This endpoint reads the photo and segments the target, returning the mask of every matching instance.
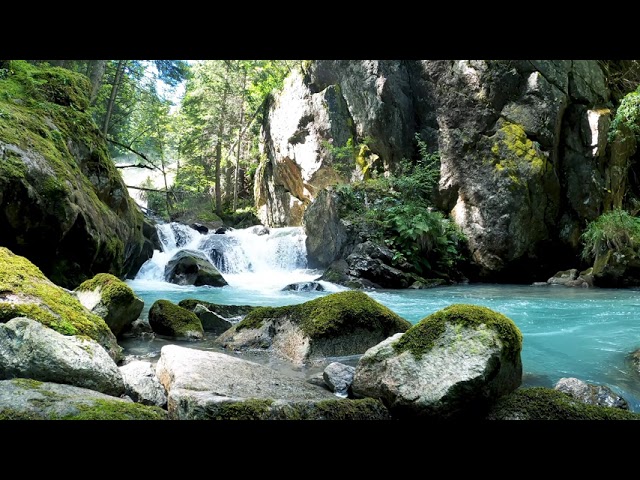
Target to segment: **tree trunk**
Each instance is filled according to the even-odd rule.
[[[240,116],[237,151],[235,167],[234,185],[233,194],[233,204],[232,208],[235,213],[237,207],[238,187],[238,177],[240,168],[239,166],[240,162],[241,150],[242,141],[241,140],[243,131],[242,127],[244,120],[244,106],[245,94],[246,82],[247,74],[246,69],[243,69],[243,78],[242,91],[240,111]]]
[[[90,100],[90,105],[93,106],[97,98],[103,79],[106,67],[107,60],[90,60],[88,64],[87,75],[89,78],[91,83]]]
[[[216,214],[220,217],[222,213],[221,190],[221,174],[220,170],[222,153],[222,146],[220,138],[216,145],[215,168],[215,198]]]
[[[111,116],[117,95],[119,87],[125,68],[127,60],[119,60],[116,69],[116,74],[114,82],[112,88],[110,97],[105,117],[102,131],[105,136],[107,135]]]

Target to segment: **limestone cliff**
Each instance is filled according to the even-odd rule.
[[[626,159],[611,161],[607,137],[612,105],[602,69],[595,60],[323,60],[310,62],[304,71],[293,73],[268,110],[263,129],[264,159],[256,176],[256,200],[261,221],[270,226],[304,225],[311,242],[331,242],[322,219],[305,222],[305,210],[328,185],[364,178],[366,165],[391,173],[403,158],[415,158],[417,154],[414,138],[417,132],[440,156],[441,164],[438,208],[451,215],[466,234],[479,280],[534,281],[563,268],[573,267],[579,258],[579,236],[586,223],[596,218],[606,206],[618,204],[627,178]],[[367,146],[369,161],[358,159],[358,150],[348,164],[335,153],[346,145]],[[341,247],[331,249],[334,258],[322,258],[324,267],[344,253]]]

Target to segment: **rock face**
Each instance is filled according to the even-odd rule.
[[[105,140],[88,112],[89,102],[87,94],[90,90],[87,77],[61,68],[37,68],[20,61],[11,61],[14,73],[2,78],[0,90],[29,91],[29,96],[23,99],[5,96],[0,101],[0,158],[0,244],[33,262],[56,284],[71,289],[99,272],[109,272],[123,277],[132,267],[143,246],[142,214],[129,194],[120,174],[109,157]]]
[[[104,320],[116,337],[120,336],[140,315],[145,304],[125,282],[110,274],[101,273],[79,285],[74,291],[75,295],[84,306]]]
[[[200,286],[207,285],[219,287],[224,286],[228,284],[221,274],[203,253],[193,250],[179,250],[165,266],[165,277],[166,281],[180,285],[189,285]]]
[[[362,178],[365,172],[356,155],[346,163],[335,152],[351,139],[354,145],[364,144],[377,158],[375,166],[392,173],[403,158],[417,158],[416,133],[433,149],[439,152],[441,164],[438,208],[451,215],[467,237],[479,280],[532,282],[549,275],[564,265],[579,264],[580,234],[585,222],[595,219],[605,208],[618,202],[628,175],[620,158],[628,159],[630,153],[624,150],[610,160],[606,136],[611,114],[607,107],[609,98],[604,75],[596,60],[319,60],[306,65],[305,73],[293,73],[267,113],[263,131],[265,160],[257,170],[255,191],[259,217],[266,226],[305,225],[310,256],[324,267],[348,254],[348,238],[328,195],[320,193],[329,186]]]
[[[398,333],[368,350],[357,364],[352,385],[353,395],[380,398],[394,416],[400,418],[408,417],[448,419],[480,416],[500,397],[512,392],[520,386],[522,375],[522,365],[520,355],[522,344],[522,335],[512,320],[485,307],[461,304],[454,304],[426,317],[404,333]]]
[[[98,342],[108,353],[116,363],[123,359],[122,348],[118,345],[116,337],[102,318],[86,309],[73,294],[51,282],[39,269],[25,258],[14,254],[4,247],[0,247],[0,324],[22,315],[37,321],[64,335],[84,335]]]
[[[72,385],[93,390],[117,397],[125,393],[123,378],[116,364],[103,348],[95,341],[74,336],[65,336],[33,320],[26,318],[15,318],[4,324],[0,324],[0,379],[21,378]]]
[[[332,294],[300,304],[280,307],[261,307],[247,314],[245,318],[218,337],[217,341],[225,348],[239,350],[247,350],[254,349],[267,350],[298,365],[314,362],[328,357],[360,354],[393,334],[406,331],[411,327],[410,323],[364,293],[357,291],[346,291]]]

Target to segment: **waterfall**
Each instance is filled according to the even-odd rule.
[[[319,277],[321,271],[307,269],[306,236],[302,227],[284,227],[267,229],[261,226],[251,227],[244,229],[231,229],[223,234],[208,233],[203,234],[184,224],[172,222],[157,225],[157,230],[163,251],[155,251],[153,256],[140,269],[135,280],[164,282],[164,270],[168,261],[180,250],[193,250],[203,253],[220,272],[230,286],[245,289],[281,289],[287,285],[296,282],[307,282]]]

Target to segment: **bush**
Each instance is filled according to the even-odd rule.
[[[640,219],[633,216],[623,209],[615,209],[601,215],[596,219],[588,224],[586,229],[581,236],[583,244],[582,257],[587,260],[595,259],[598,254],[606,252],[608,250],[619,251],[628,247],[637,252],[640,242]]]

